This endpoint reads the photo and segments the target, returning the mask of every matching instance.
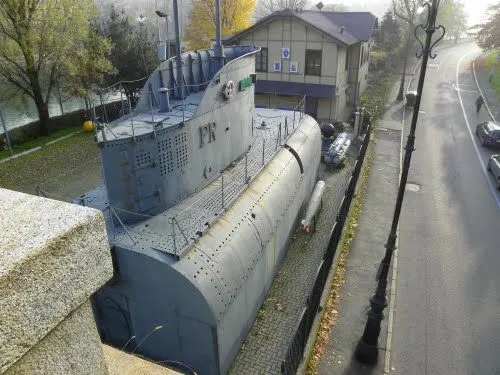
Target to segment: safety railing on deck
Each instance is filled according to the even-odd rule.
[[[165,230],[165,234],[170,238],[171,253],[177,257],[181,256],[188,247],[205,233],[213,222],[217,220],[273,156],[285,144],[287,139],[295,129],[304,117],[305,97],[298,104],[285,115],[281,112],[277,116],[261,114],[252,119],[252,133],[254,140],[245,156],[236,164],[221,172],[210,189],[210,185],[205,193],[199,198],[199,202],[205,202],[212,199],[215,203],[211,207],[210,218],[207,226],[207,219],[193,214],[189,208],[181,211],[177,210],[175,214],[167,218],[168,226]],[[118,234],[125,233],[135,245],[137,238],[143,237],[141,233],[136,233],[133,226],[125,225],[120,216],[124,213],[140,217],[143,221],[153,217],[152,215],[136,213],[108,205],[104,213],[118,225],[111,226],[113,231],[112,235],[114,239]],[[79,204],[86,205],[85,198],[78,199]],[[37,187],[37,194],[43,194],[42,190]],[[200,205],[190,204],[192,208]],[[253,134],[259,131],[264,131],[260,134]]]

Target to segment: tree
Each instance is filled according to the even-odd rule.
[[[90,64],[82,64],[80,59],[90,37],[95,39],[91,44],[95,46],[106,42],[101,38],[89,32],[89,21],[97,15],[93,2],[89,0],[0,0],[0,78],[15,86],[18,90],[32,98],[36,106],[40,122],[40,133],[44,135],[49,134],[50,130],[48,106],[48,102],[58,82],[63,82],[66,75]],[[102,55],[97,59],[102,61],[106,57]],[[105,54],[106,49],[97,48]]]
[[[215,37],[215,4],[214,0],[194,0],[193,4],[189,17],[184,38],[189,44],[189,48],[194,50],[198,49],[209,48],[211,39]],[[221,0],[221,31],[222,35],[227,36],[231,35],[250,26],[252,17],[255,7],[255,0]]]
[[[413,33],[413,32],[417,18],[417,12],[418,8],[422,5],[422,0],[393,0],[392,4],[393,6],[393,14],[407,25],[410,32]]]
[[[93,86],[104,82],[107,75],[111,74],[115,72],[113,65],[108,58],[112,45],[110,40],[102,37],[96,23],[93,23],[88,31],[88,37],[82,41],[80,47],[75,52],[77,56],[76,63],[68,66],[64,76],[64,81],[59,84],[68,95],[76,97],[84,97],[88,104],[88,93],[92,90]]]
[[[378,47],[383,50],[389,52],[395,50],[400,45],[401,41],[399,26],[391,10],[387,10],[384,16],[379,28],[376,36],[375,41]]]
[[[462,32],[466,31],[466,27],[467,20],[464,9],[464,5],[460,1],[454,0],[441,0],[440,7],[437,16],[437,25],[443,25],[446,29],[448,35],[455,38],[455,42],[457,42]]]
[[[309,0],[260,0],[258,5],[256,9],[256,15],[258,19],[262,18],[272,13],[286,9],[295,10],[301,10],[306,9],[309,5]]]
[[[393,11],[394,15],[405,23],[407,27],[405,41],[405,46],[403,50],[403,57],[404,61],[403,66],[403,73],[401,77],[400,87],[398,95],[396,100],[402,101],[404,98],[404,91],[405,79],[407,60],[411,44],[411,40],[415,28],[415,24],[417,20],[417,11],[421,4],[421,0],[393,0]]]
[[[496,5],[489,6],[487,13],[488,17],[486,22],[480,26],[479,31],[477,35],[477,42],[480,47],[484,49],[496,48],[500,48],[500,2]]]
[[[122,80],[136,80],[144,77],[150,74],[157,66],[159,62],[154,44],[147,38],[142,25],[138,29],[133,27],[128,16],[124,10],[118,12],[114,5],[112,5],[105,35],[110,39],[113,45],[110,58],[117,71],[116,75],[110,77],[111,81]]]
[[[108,76],[108,83],[112,84],[118,81],[135,81],[123,86],[127,95],[132,101],[138,91],[144,83],[141,79],[146,77],[158,66],[159,62],[155,46],[146,36],[142,25],[138,30],[133,27],[127,14],[122,10],[120,13],[113,4],[110,10],[109,20],[106,25],[105,35],[110,39],[113,45],[110,57],[112,63],[116,69],[116,73]]]

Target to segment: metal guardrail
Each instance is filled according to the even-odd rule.
[[[346,190],[339,209],[334,226],[332,228],[329,242],[324,254],[323,260],[319,266],[316,275],[315,281],[307,299],[306,307],[304,308],[296,326],[296,330],[288,349],[284,359],[281,363],[281,373],[288,375],[295,374],[303,358],[303,352],[315,318],[320,306],[321,297],[339,243],[341,238],[343,228],[346,221],[351,203],[354,196],[356,185],[359,177],[366,153],[371,131],[374,125],[370,124],[367,129],[363,142]]]

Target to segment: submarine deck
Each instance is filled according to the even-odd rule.
[[[151,248],[172,255],[172,263],[183,256],[195,241],[200,236],[224,213],[226,208],[234,201],[247,186],[248,182],[257,175],[265,165],[281,148],[290,134],[294,132],[304,114],[298,111],[261,108],[255,108],[253,139],[250,148],[247,153],[217,176],[203,189],[155,216],[141,215],[145,220],[129,225],[113,225],[114,221],[120,221],[119,217],[122,210],[108,205],[106,187],[102,185],[73,202],[99,209],[105,214],[108,233],[112,243],[116,245],[135,249],[139,251]]]
[[[122,139],[149,133],[154,130],[157,131],[175,125],[192,118],[195,114],[205,91],[191,92],[184,100],[176,99],[170,99],[170,105],[171,109],[167,112],[162,112],[155,106],[148,111],[133,111],[129,114],[103,127],[102,131],[97,133],[98,141],[102,141],[104,136],[106,140],[115,140]]]

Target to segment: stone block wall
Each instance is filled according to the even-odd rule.
[[[89,297],[113,276],[113,268],[103,216],[100,211],[59,201],[29,195],[0,188],[0,374],[27,374],[90,375],[125,374],[133,368],[142,369],[144,374],[174,374],[170,370],[111,348],[103,350],[92,313]]]

